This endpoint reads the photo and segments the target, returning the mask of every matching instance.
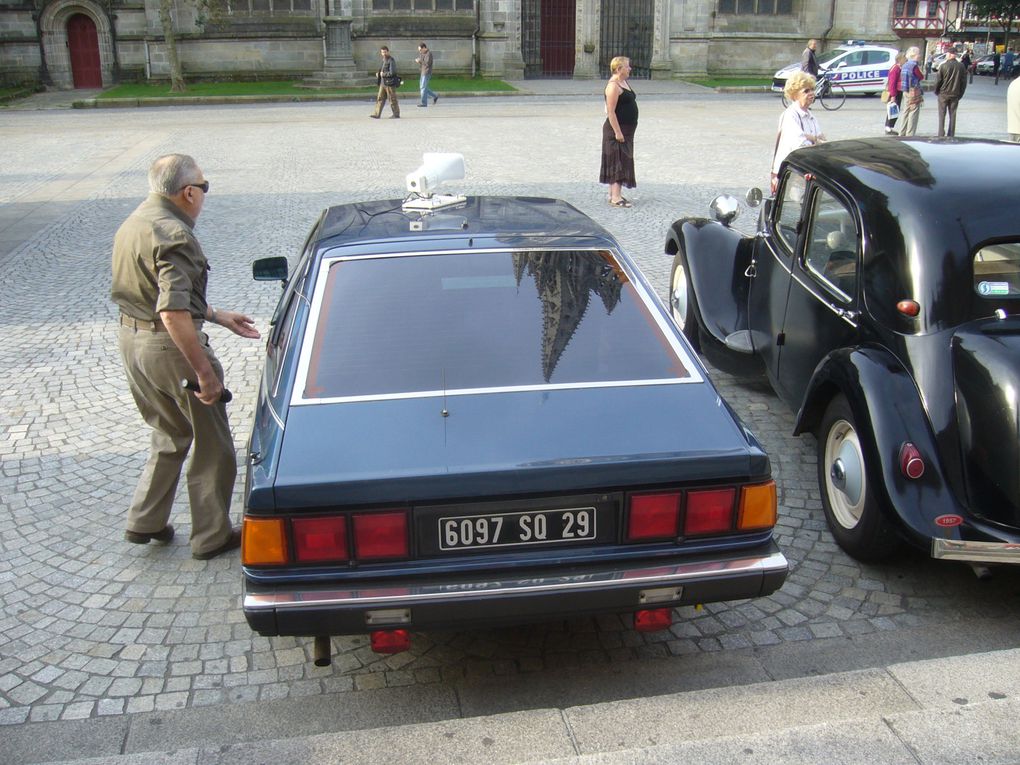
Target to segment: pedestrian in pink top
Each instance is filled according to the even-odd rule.
[[[901,52],[897,54],[894,64],[889,71],[886,86],[889,94],[887,109],[887,118],[885,122],[885,134],[896,134],[894,127],[898,119],[900,109],[902,100],[902,92],[900,89],[900,78],[902,65],[906,59],[905,55]],[[891,110],[888,105],[895,104],[895,116],[889,116]]]

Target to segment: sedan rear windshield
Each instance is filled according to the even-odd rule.
[[[682,352],[663,330],[661,314],[651,311],[643,296],[607,251],[501,251],[359,258],[327,262],[325,278],[312,305],[319,305],[318,321],[311,327],[311,344],[303,352],[304,400],[434,393],[506,388],[610,384],[628,381],[675,381],[691,377],[680,356]]]

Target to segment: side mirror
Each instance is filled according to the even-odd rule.
[[[713,199],[710,205],[710,210],[714,219],[718,222],[725,226],[729,226],[737,217],[739,213],[739,202],[735,197],[727,195],[721,195]]]
[[[756,208],[762,203],[763,197],[763,193],[761,189],[757,187],[752,187],[746,192],[745,201],[748,206],[752,208]]]
[[[288,262],[286,257],[280,256],[260,259],[255,261],[252,266],[253,279],[257,281],[286,281],[288,274]]]

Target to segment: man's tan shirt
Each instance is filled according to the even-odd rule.
[[[195,320],[204,320],[207,310],[206,293],[209,265],[193,232],[194,221],[169,200],[151,192],[148,197],[122,224],[114,239],[112,266],[113,275],[111,297],[125,315],[145,322],[158,322],[160,311],[187,310]]]

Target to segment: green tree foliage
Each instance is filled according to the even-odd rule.
[[[1005,31],[1005,42],[1008,44],[1014,21],[1020,19],[1020,0],[971,0],[968,4],[971,14],[980,17],[987,18],[991,21],[997,23]]]

